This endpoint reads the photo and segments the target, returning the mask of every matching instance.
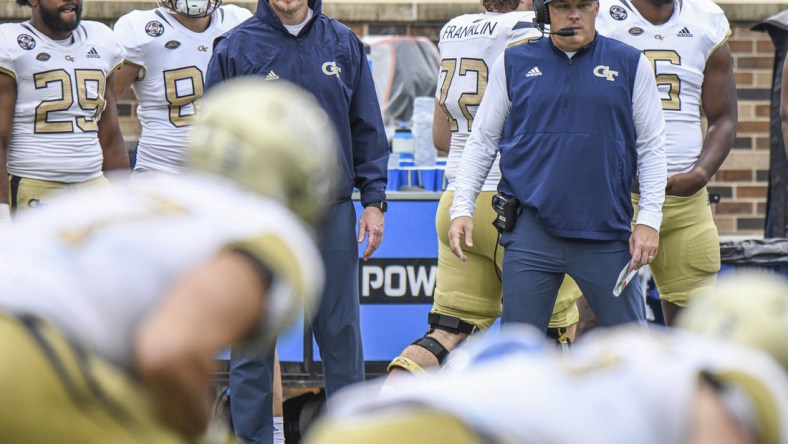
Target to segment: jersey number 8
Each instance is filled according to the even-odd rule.
[[[202,71],[198,68],[194,66],[165,71],[163,73],[165,89],[166,99],[169,105],[169,119],[173,126],[178,127],[188,126],[193,124],[199,111],[199,99],[203,96],[204,86]]]

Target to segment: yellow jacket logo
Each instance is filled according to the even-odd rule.
[[[619,76],[619,72],[611,70],[609,66],[600,65],[595,67],[593,71],[594,75],[601,78],[605,78],[609,81],[615,81],[615,76]]]

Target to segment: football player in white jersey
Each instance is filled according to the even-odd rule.
[[[126,50],[126,60],[117,77],[115,84],[116,97],[121,97],[131,86],[138,101],[137,113],[142,129],[137,148],[135,172],[156,171],[176,174],[183,170],[183,161],[189,127],[193,124],[199,110],[204,88],[204,74],[212,53],[214,39],[250,17],[251,11],[235,5],[221,5],[221,0],[161,0],[159,8],[142,11],[133,11],[119,18],[114,27],[115,34]]]
[[[731,53],[727,40],[732,32],[723,11],[712,0],[600,0],[600,11],[597,17],[597,28],[600,33],[622,41],[641,50],[651,63],[661,95],[662,107],[666,125],[665,149],[668,167],[668,177],[658,253],[649,265],[660,293],[666,324],[671,325],[677,313],[698,291],[713,288],[720,262],[718,233],[713,219],[706,185],[726,158],[733,144],[737,123],[737,100]],[[701,110],[709,123],[704,137],[701,121]],[[633,194],[633,204],[637,216],[639,195]]]
[[[501,314],[501,290],[500,271],[503,249],[498,246],[498,233],[489,223],[496,217],[490,203],[500,180],[500,171],[496,161],[477,200],[475,245],[464,250],[468,259],[466,264],[451,253],[448,236],[450,207],[453,201],[454,177],[473,123],[473,119],[486,87],[488,70],[507,46],[524,43],[541,35],[534,27],[531,0],[483,0],[487,12],[461,15],[449,21],[441,30],[439,45],[441,63],[433,122],[433,137],[436,148],[448,153],[445,175],[449,180],[447,191],[442,194],[436,216],[436,227],[439,240],[438,275],[433,307],[429,316],[429,332],[406,348],[387,368],[393,377],[404,371],[415,373],[436,368],[453,349],[472,332],[489,328]],[[549,326],[557,331],[555,337],[560,342],[568,339],[567,329],[578,321],[578,314],[574,301],[581,291],[568,276],[560,289],[559,302]]]
[[[214,39],[252,16],[250,10],[233,5],[221,5],[221,0],[161,0],[157,9],[133,11],[119,18],[114,27],[114,32],[126,50],[126,60],[116,76],[114,95],[120,99],[131,87],[137,99],[137,114],[142,129],[136,150],[135,173],[151,172],[182,173],[189,129],[196,119],[204,89],[204,72],[211,57]],[[284,436],[281,382],[274,385],[274,405],[275,443],[284,443]],[[275,364],[275,379],[281,380],[280,365]]]
[[[128,169],[129,161],[118,123],[112,87],[113,73],[122,63],[124,52],[109,28],[99,22],[81,21],[82,0],[17,0],[18,5],[31,7],[32,17],[28,22],[0,25],[0,179],[0,221],[9,220],[9,213],[21,208],[43,206],[42,196],[55,189],[87,187],[107,183],[101,171]]]
[[[496,338],[490,335],[457,350],[440,374],[406,380],[393,391],[375,397],[375,387],[352,389],[330,402],[322,424],[316,424],[305,440],[306,444],[343,443],[487,443],[788,443],[788,283],[762,274],[720,280],[718,292],[693,299],[685,313],[693,315],[682,324],[701,334],[674,329],[643,330],[628,326],[594,332],[573,348],[569,356],[541,347],[542,338],[538,331],[506,326]],[[565,414],[565,405],[572,405],[572,412]]]
[[[269,83],[259,79],[238,79],[223,83],[207,95],[201,118],[195,125],[185,174],[121,180],[110,186],[53,197],[45,211],[21,213],[16,223],[0,233],[0,429],[3,443],[149,443],[192,442],[205,430],[210,412],[210,385],[216,352],[233,344],[235,351],[268,352],[277,336],[305,309],[312,313],[322,292],[323,266],[313,236],[338,177],[337,148],[330,119],[310,94],[284,82]]]

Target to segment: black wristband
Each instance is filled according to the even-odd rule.
[[[368,203],[364,205],[364,208],[371,207],[377,208],[381,210],[384,214],[387,210],[388,206],[388,202],[384,200],[380,201],[377,201]]]

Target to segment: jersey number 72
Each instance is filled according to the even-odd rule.
[[[458,76],[465,76],[469,73],[475,73],[476,80],[473,89],[469,88],[459,96],[458,102],[458,106],[466,122],[468,132],[470,132],[472,127],[474,116],[470,111],[469,107],[479,105],[487,86],[488,72],[488,67],[483,59],[460,58]],[[440,94],[438,103],[444,112],[449,122],[449,127],[452,132],[457,132],[459,128],[458,120],[461,116],[453,116],[446,105],[448,94],[453,82],[458,63],[458,59],[443,59],[441,62],[441,71],[446,73],[440,87]]]

